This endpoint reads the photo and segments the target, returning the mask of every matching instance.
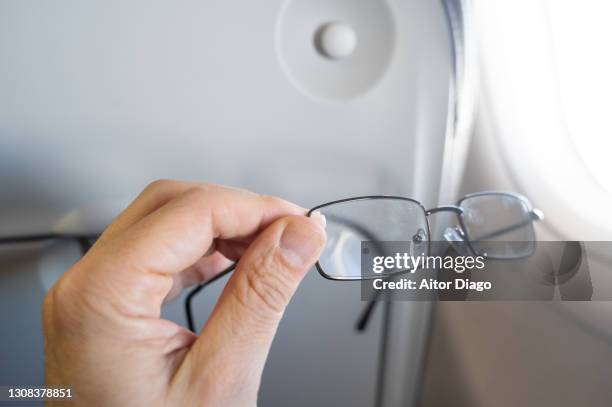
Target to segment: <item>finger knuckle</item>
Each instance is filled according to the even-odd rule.
[[[191,187],[186,190],[184,194],[189,197],[198,200],[204,200],[210,197],[211,190],[209,184],[199,184]]]
[[[48,291],[44,299],[42,309],[43,325],[46,331],[52,328],[51,327],[59,325],[64,325],[67,314],[67,310],[71,308],[68,303],[72,297],[71,295],[66,295],[65,290],[65,279],[62,278]]]
[[[163,191],[167,189],[171,186],[177,182],[169,179],[158,179],[153,181],[146,186],[144,190],[145,193],[149,193],[153,192],[154,193],[159,191]]]
[[[275,207],[281,207],[286,205],[286,201],[278,197],[271,195],[259,195],[260,198],[264,206]]]

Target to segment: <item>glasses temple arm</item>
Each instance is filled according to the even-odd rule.
[[[185,309],[188,329],[195,333],[195,326],[192,309],[192,301],[196,294],[197,294],[203,289],[207,286],[213,283],[231,272],[235,269],[237,263],[234,263],[209,280],[200,284],[191,290],[187,295],[185,299]]]
[[[380,296],[380,290],[378,290],[373,297],[369,300],[367,304],[362,311],[355,325],[355,330],[359,332],[363,332],[366,328],[376,305]]]

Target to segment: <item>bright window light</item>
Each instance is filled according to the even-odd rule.
[[[480,128],[489,136],[492,157],[501,157],[491,160],[506,169],[508,184],[525,194],[546,213],[547,225],[553,236],[574,240],[608,240],[612,238],[612,219],[607,215],[612,204],[612,117],[612,56],[609,43],[612,38],[612,27],[608,21],[612,7],[610,2],[594,0],[474,0],[477,15],[481,78]]]
[[[561,103],[567,128],[578,152],[593,175],[603,188],[612,193],[612,97],[612,25],[609,20],[612,13],[612,5],[609,1],[593,0],[547,0],[554,51],[558,73]]]

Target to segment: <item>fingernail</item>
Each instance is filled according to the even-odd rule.
[[[318,211],[314,211],[316,212],[311,213],[310,218],[311,218],[317,222],[324,230],[326,226],[326,220],[325,216]]]
[[[324,242],[323,233],[318,226],[313,225],[315,222],[322,227],[320,221],[313,218],[313,222],[307,218],[303,218],[291,221],[285,228],[281,237],[279,246],[285,259],[290,263],[296,267],[305,267],[314,263]]]

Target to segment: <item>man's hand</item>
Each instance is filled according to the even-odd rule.
[[[72,387],[76,398],[70,405],[97,406],[252,406],[256,404],[261,375],[268,352],[283,312],[301,280],[317,259],[325,243],[324,222],[322,217],[305,218],[304,209],[279,199],[215,185],[203,185],[171,181],[157,181],[149,186],[107,229],[87,254],[60,279],[47,295],[43,312],[45,341],[47,386]],[[240,259],[213,312],[199,336],[159,316],[163,300],[186,286],[207,280],[236,259]]]

